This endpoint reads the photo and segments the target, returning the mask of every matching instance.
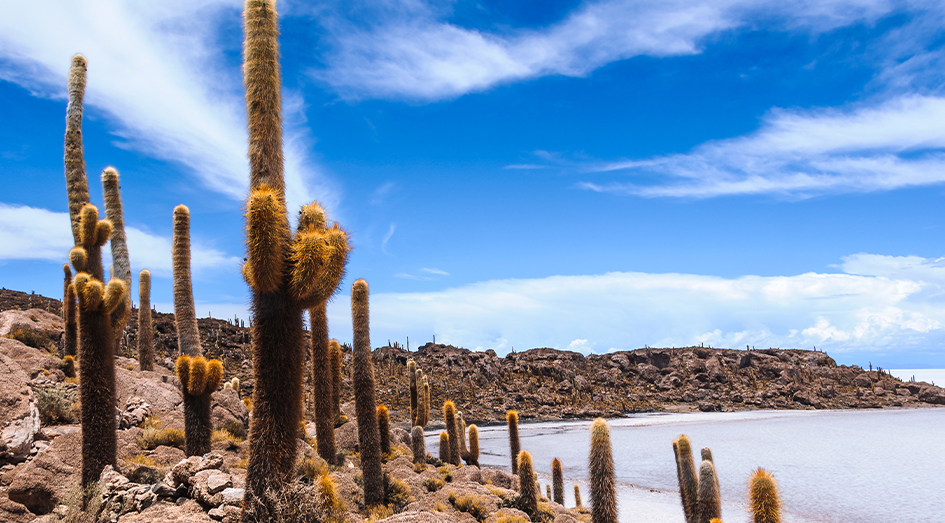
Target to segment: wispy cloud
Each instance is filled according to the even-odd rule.
[[[436,268],[421,268],[421,271],[430,274],[441,276],[449,276],[450,274],[446,271]]]
[[[68,214],[25,206],[14,206],[0,203],[0,259],[44,260],[68,262],[68,254],[73,244]],[[127,241],[134,273],[146,268],[157,276],[168,276],[172,275],[171,238],[152,234],[136,227],[126,225]],[[236,272],[241,262],[240,258],[228,255],[216,249],[205,246],[197,239],[192,239],[191,254],[192,269],[196,272],[211,268],[231,267]],[[103,250],[104,265],[110,264],[110,251],[107,246]]]
[[[779,277],[748,276],[729,278],[688,274],[609,273],[605,274],[488,281],[435,292],[372,294],[372,328],[383,338],[418,340],[435,333],[437,339],[471,348],[492,348],[506,353],[512,345],[519,349],[545,346],[586,351],[626,350],[645,346],[681,346],[702,343],[726,347],[816,347],[838,355],[877,353],[907,357],[910,351],[928,351],[945,358],[945,300],[931,298],[933,289],[945,289],[940,260],[860,254],[844,259],[843,268],[868,274],[835,274],[813,273]],[[350,332],[350,316],[343,297],[329,307],[333,329],[341,333]]]
[[[388,181],[375,189],[372,193],[370,201],[372,205],[380,205],[384,203],[388,196],[397,190],[397,184],[392,181]]]
[[[760,130],[747,136],[702,144],[691,152],[648,159],[604,163],[586,167],[592,172],[616,172],[646,177],[657,175],[655,183],[583,181],[580,186],[589,190],[637,195],[647,197],[687,197],[700,198],[744,194],[777,194],[795,198],[842,192],[869,192],[945,182],[945,98],[919,95],[902,95],[875,105],[865,105],[847,110],[827,109],[807,111],[774,110],[769,114]]]
[[[224,39],[217,34],[220,22],[239,17],[240,3],[227,0],[148,2],[69,1],[57,0],[50,2],[18,2],[5,6],[0,22],[0,78],[29,88],[38,96],[65,98],[66,76],[73,53],[82,52],[89,61],[86,105],[104,113],[115,126],[113,132],[121,141],[121,146],[182,165],[210,189],[236,199],[244,199],[248,184],[245,113],[239,67],[225,63]],[[333,203],[336,198],[328,181],[306,151],[309,131],[288,118],[287,122],[286,161],[289,202],[295,207],[316,197]],[[290,95],[285,103],[294,103]]]
[[[344,96],[436,100],[484,90],[498,84],[549,75],[582,76],[612,61],[643,55],[657,57],[699,54],[705,40],[722,32],[740,28],[761,28],[818,33],[853,24],[870,23],[897,10],[926,7],[924,2],[884,0],[841,0],[782,2],[771,0],[605,0],[584,4],[559,22],[544,28],[486,31],[467,28],[444,21],[450,11],[420,2],[368,4],[319,11],[319,18],[327,29],[332,47],[325,68],[313,73]]]
[[[393,235],[396,229],[396,223],[391,223],[388,231],[382,241],[381,247],[382,251],[386,254],[391,255],[387,250],[387,246],[388,242]]]
[[[395,274],[394,277],[418,281],[430,281],[442,277],[450,276],[449,272],[435,268],[421,268],[419,271],[420,274],[400,273]]]

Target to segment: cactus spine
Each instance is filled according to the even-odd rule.
[[[414,426],[411,430],[411,442],[413,457],[413,464],[426,464],[426,453],[423,429],[418,426]]]
[[[102,181],[106,216],[113,226],[110,242],[113,264],[113,276],[125,282],[126,288],[130,290],[126,294],[124,302],[112,313],[113,328],[116,334],[116,347],[122,335],[131,309],[130,291],[131,287],[131,268],[124,227],[122,203],[120,195],[119,174],[113,167],[106,167],[101,176]]]
[[[520,508],[530,516],[535,517],[538,512],[539,491],[531,456],[527,451],[521,451],[517,457],[517,468],[519,476],[519,496]]]
[[[317,448],[319,456],[327,462],[332,463],[336,462],[336,448],[334,434],[335,409],[332,402],[333,396],[333,373],[331,367],[326,308],[326,303],[321,304],[309,310],[310,317],[311,333],[312,392],[314,404]]]
[[[559,504],[564,505],[564,489],[563,478],[562,463],[558,458],[553,458],[552,464],[553,498],[548,498],[553,500]]]
[[[512,461],[512,474],[518,474],[518,457],[520,450],[520,445],[518,429],[518,415],[516,410],[509,410],[507,413],[507,421]]]
[[[247,258],[242,274],[251,288],[253,321],[252,332],[254,388],[252,402],[253,408],[249,437],[249,456],[242,516],[244,521],[274,519],[278,513],[279,494],[294,472],[297,450],[297,429],[302,417],[305,348],[303,344],[303,312],[326,301],[337,288],[347,256],[347,236],[335,225],[326,235],[320,231],[324,224],[324,213],[315,205],[303,207],[296,235],[291,233],[285,202],[281,124],[281,107],[277,15],[273,0],[246,0],[244,7],[244,79],[249,132],[250,190],[246,208]],[[365,469],[365,483],[374,482]]]
[[[340,400],[342,384],[342,358],[341,347],[337,340],[332,339],[329,344],[329,348],[330,364],[332,376],[332,388],[331,399],[334,411],[333,417],[337,417],[341,414],[340,404]]]
[[[150,295],[151,279],[149,271],[145,269],[140,272],[139,277],[139,294],[138,323],[138,358],[141,371],[153,371],[154,358],[153,345],[154,341],[153,336],[153,328],[151,312]]]
[[[480,451],[479,446],[478,427],[474,424],[470,425],[468,430],[469,442],[468,457],[466,461],[468,465],[473,465],[479,467],[479,463],[478,460]]]
[[[416,375],[417,367],[415,360],[411,359],[407,363],[407,372],[409,381],[410,403],[411,427],[417,425],[418,401],[418,392],[417,388],[418,384]]]
[[[690,440],[687,436],[681,434],[673,443],[677,466],[677,475],[685,518],[687,523],[699,523],[697,519],[697,509],[699,486],[699,481],[693,459]]]
[[[87,60],[80,54],[76,54],[72,59],[68,80],[68,98],[64,152],[65,173],[71,225],[75,246],[82,245],[80,228],[81,214],[84,205],[89,203],[89,194],[84,159],[82,135],[83,103],[86,80]]]
[[[449,438],[448,463],[459,466],[460,452],[459,437],[456,420],[456,408],[454,403],[448,400],[444,403],[443,410],[444,420]]]
[[[750,506],[753,518],[753,523],[780,523],[781,519],[780,514],[780,502],[777,485],[772,474],[759,467],[753,474],[749,482],[749,488]]]
[[[599,418],[591,425],[591,444],[589,460],[589,470],[591,491],[592,513],[592,523],[617,523],[617,511],[615,485],[615,473],[608,425],[605,420]]]
[[[698,499],[698,518],[700,522],[709,523],[712,519],[721,518],[720,496],[717,479],[712,461],[705,460],[701,463],[700,468]]]
[[[359,439],[364,487],[365,506],[373,506],[383,504],[384,498],[384,483],[382,470],[375,390],[375,380],[369,333],[369,292],[368,285],[362,278],[353,283],[351,297],[353,328],[353,386],[355,394]]]
[[[99,221],[97,207],[88,203],[82,210],[80,223],[81,243],[70,252],[70,257],[77,272],[73,284],[78,300],[78,313],[80,374],[81,420],[83,428],[82,437],[82,485],[87,486],[97,482],[102,471],[106,465],[116,466],[116,405],[114,355],[115,337],[110,319],[111,314],[121,303],[127,291],[122,280],[112,279],[106,287],[102,282],[101,248],[108,239],[111,232],[111,224],[106,220]]]
[[[63,341],[63,355],[73,357],[77,354],[77,345],[78,333],[75,289],[72,283],[72,272],[67,264],[63,266],[65,277],[64,288],[63,311],[64,334]]]
[[[390,454],[391,450],[390,435],[390,422],[388,408],[384,405],[379,405],[377,408],[377,417],[380,440],[380,449],[382,454]]]
[[[220,360],[212,360],[208,361],[201,356],[193,357],[182,355],[176,361],[176,373],[180,382],[184,400],[185,414],[185,447],[187,456],[201,456],[210,451],[212,434],[211,415],[211,396],[218,386],[223,377],[223,368]]]
[[[450,444],[448,434],[447,432],[441,432],[439,436],[439,459],[445,464],[449,464],[450,460]]]
[[[574,487],[574,491],[575,503],[576,508],[582,508],[582,503],[579,485],[575,483]]]
[[[189,225],[190,221],[189,209],[183,205],[179,205],[174,208],[173,215],[174,220],[172,248],[175,321],[179,348],[179,354],[186,355],[193,357],[202,355],[202,351],[193,300],[190,265],[191,261]]]

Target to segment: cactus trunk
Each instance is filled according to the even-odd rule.
[[[89,201],[88,183],[85,168],[82,134],[83,106],[84,93],[86,82],[87,61],[80,53],[73,57],[68,79],[68,99],[64,148],[64,160],[69,212],[74,243],[77,246],[81,244],[80,221],[81,210]]]
[[[112,276],[124,281],[127,289],[131,290],[131,268],[124,227],[122,203],[120,195],[119,174],[113,167],[106,167],[101,176],[103,188],[106,218],[113,224],[110,242],[113,264],[113,272]],[[122,303],[112,312],[111,316],[113,329],[116,334],[116,348],[123,333],[131,308],[130,291]]]
[[[467,463],[468,465],[479,466],[478,460],[480,451],[479,446],[478,428],[475,424],[471,424],[468,429],[469,443]]]
[[[579,485],[575,483],[574,487],[575,507],[578,508],[582,508],[582,503]]]
[[[410,415],[411,427],[417,425],[418,401],[417,378],[416,373],[417,367],[416,362],[411,358],[407,363],[407,372],[409,381],[410,403]]]
[[[512,460],[512,474],[518,474],[518,457],[520,450],[520,444],[518,430],[518,415],[516,410],[509,410],[507,413],[507,421],[509,437],[511,458]]]
[[[562,463],[558,458],[554,458],[552,462],[553,501],[564,506],[564,491],[563,476]]]
[[[699,484],[697,517],[700,523],[710,523],[711,519],[721,518],[720,496],[716,474],[712,461],[706,460],[700,464]]]
[[[388,455],[391,453],[390,430],[390,422],[388,408],[384,405],[379,405],[377,408],[377,414],[378,428],[380,440],[380,449],[382,454]]]
[[[154,361],[154,353],[153,348],[154,342],[152,316],[151,316],[150,293],[151,279],[149,270],[142,270],[139,275],[139,297],[138,320],[138,356],[140,369],[143,371],[153,371]]]
[[[194,396],[184,393],[183,400],[185,411],[185,451],[187,456],[201,456],[211,451],[212,427],[210,420],[211,410],[211,397],[210,393]]]
[[[414,426],[411,430],[411,444],[413,456],[413,464],[426,464],[426,456],[425,443],[423,429],[418,426]]]
[[[451,401],[446,401],[443,408],[444,420],[449,438],[448,463],[459,466],[460,454],[459,436],[456,421],[456,411],[455,404]]]
[[[592,513],[592,523],[617,523],[617,511],[615,485],[615,473],[609,434],[609,428],[605,420],[598,418],[591,426],[591,446],[589,460],[589,470],[591,491]]]
[[[201,356],[203,352],[201,347],[194,307],[191,278],[190,225],[190,216],[189,209],[183,205],[178,205],[173,211],[173,253],[172,257],[174,278],[173,279],[175,319],[178,341],[179,354],[186,355],[193,357]]]
[[[316,431],[317,450],[320,457],[329,463],[336,463],[336,447],[334,433],[335,408],[332,402],[333,388],[333,375],[330,356],[326,304],[322,304],[309,310],[311,331],[312,393],[313,397]]]
[[[439,460],[445,464],[449,464],[450,460],[450,444],[449,437],[447,432],[441,432],[439,438]]]
[[[369,304],[368,285],[362,278],[353,283],[351,299],[353,326],[353,385],[355,396],[365,500],[365,506],[374,506],[384,504],[384,481],[381,463],[380,437],[377,422],[377,410],[374,372],[369,333]]]
[[[538,503],[540,495],[531,456],[527,451],[521,451],[517,457],[517,468],[519,476],[519,496],[520,508],[532,518],[536,518],[538,511]]]
[[[63,356],[70,356],[75,357],[77,354],[78,332],[76,301],[75,290],[72,281],[71,271],[67,265],[63,265],[67,275],[68,281],[65,287],[63,306],[64,333],[63,338]]]
[[[697,509],[699,482],[693,459],[690,440],[685,435],[681,435],[674,443],[673,447],[676,455],[677,473],[680,495],[685,517],[687,523],[699,523],[697,519]]]
[[[340,402],[342,383],[342,356],[340,344],[336,340],[332,340],[329,344],[330,364],[330,368],[332,375],[332,387],[331,400],[333,407],[333,417],[336,418],[341,414]]]
[[[780,514],[780,501],[776,483],[774,479],[773,475],[763,469],[759,468],[753,474],[749,482],[749,490],[750,506],[753,523],[780,523],[781,519]]]

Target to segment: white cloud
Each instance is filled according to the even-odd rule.
[[[448,276],[451,275],[447,272],[443,270],[435,268],[421,268],[421,271],[430,274],[441,276]]]
[[[437,340],[468,347],[491,348],[506,353],[512,345],[522,349],[545,346],[586,351],[602,347],[625,350],[646,346],[682,346],[701,343],[725,347],[775,347],[816,348],[838,353],[894,352],[918,348],[945,353],[945,303],[925,300],[921,296],[941,284],[914,278],[871,275],[811,273],[779,277],[745,276],[733,279],[686,274],[617,273],[487,281],[436,292],[414,293],[377,293],[371,296],[372,329],[379,337],[403,340],[409,335],[416,345],[436,334]],[[350,339],[350,314],[347,297],[341,296],[328,307],[334,337]]]
[[[688,197],[701,198],[739,194],[776,194],[797,198],[840,192],[869,192],[945,182],[945,98],[931,96],[903,95],[876,105],[842,111],[833,109],[809,111],[774,110],[767,118],[759,131],[746,136],[702,144],[691,152],[641,160],[614,162],[588,167],[597,172],[621,172],[633,175],[661,175],[660,183],[649,185],[619,182],[613,183],[582,182],[580,186],[594,191],[632,194],[647,197]]]
[[[239,15],[240,2],[226,0],[147,2],[112,2],[105,0],[74,2],[60,0],[49,2],[17,2],[5,6],[0,22],[0,78],[25,86],[40,96],[64,98],[67,74],[73,53],[82,52],[89,61],[86,106],[102,110],[117,127],[113,133],[122,139],[121,145],[186,167],[208,188],[238,200],[245,198],[248,182],[247,137],[240,68],[224,63],[225,50],[216,31],[219,20]],[[318,167],[306,154],[307,130],[295,123],[290,109],[287,113],[285,145],[287,192],[292,209],[315,196],[333,206],[337,200]],[[289,95],[284,102],[289,110],[296,101]]]
[[[0,259],[30,259],[68,262],[68,254],[74,244],[68,214],[24,206],[14,206],[0,203]],[[126,224],[126,238],[134,275],[142,269],[148,269],[156,276],[172,276],[171,238],[155,235]],[[191,255],[192,270],[196,272],[212,268],[229,267],[238,269],[241,259],[204,245],[199,241],[192,238]],[[107,271],[110,260],[110,250],[107,243],[102,249],[104,265]]]
[[[432,100],[455,97],[489,88],[493,85],[548,75],[582,76],[610,62],[642,55],[658,57],[697,54],[707,38],[732,29],[761,27],[777,30],[797,30],[817,33],[848,25],[872,22],[901,8],[925,9],[925,2],[901,2],[890,0],[810,0],[791,2],[768,0],[606,0],[587,3],[559,22],[544,28],[486,32],[462,27],[444,21],[448,11],[417,2],[367,7],[360,5],[344,15],[320,9],[318,16],[329,32],[335,49],[327,58],[327,68],[314,74],[346,96],[395,97]]]
[[[391,223],[389,229],[382,242],[381,248],[384,253],[390,255],[386,248],[388,242],[394,234],[396,227],[396,223]]]

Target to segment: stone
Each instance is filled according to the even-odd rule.
[[[143,398],[137,397],[131,397],[126,401],[124,410],[120,413],[118,429],[125,429],[139,426],[144,422],[146,418],[152,415],[152,411],[151,407]]]
[[[176,378],[166,383],[159,373],[148,371],[130,371],[119,365],[116,369],[116,391],[119,405],[127,405],[132,398],[137,398],[149,405],[152,411],[162,413],[162,420],[165,426],[170,426],[168,417],[166,413],[177,411],[179,406],[182,410],[182,397]]]
[[[62,435],[55,439],[51,445],[39,453],[30,461],[22,465],[15,471],[15,475],[7,490],[10,499],[24,505],[35,514],[45,514],[53,510],[55,506],[66,501],[72,488],[81,481],[81,433],[76,432]]]
[[[184,485],[190,485],[192,477],[199,472],[210,469],[218,469],[222,466],[223,460],[222,456],[211,452],[203,456],[191,456],[175,465],[165,478],[164,482],[173,487]]]
[[[130,513],[121,517],[121,523],[151,523],[155,522],[170,523],[209,523],[213,521],[196,501],[184,498],[183,502],[179,504],[163,502],[156,503],[138,513]]]
[[[248,427],[249,419],[249,413],[236,390],[227,388],[214,393],[211,415],[211,421],[214,427],[221,427],[229,423],[237,422]]]
[[[15,502],[4,496],[0,495],[0,521],[7,523],[27,523],[31,522],[35,519],[35,515],[28,510],[24,505]]]
[[[0,337],[17,336],[17,331],[28,332],[35,337],[35,343],[48,350],[57,350],[60,338],[64,331],[61,317],[41,309],[33,309],[24,310],[7,310],[0,313]]]
[[[232,505],[237,506],[241,505],[243,497],[244,497],[245,489],[241,488],[226,488],[220,492],[222,499],[222,505]]]
[[[0,460],[16,462],[26,459],[29,455],[35,438],[40,429],[40,419],[35,397],[29,385],[29,378],[16,362],[5,354],[0,353],[0,423]]]

